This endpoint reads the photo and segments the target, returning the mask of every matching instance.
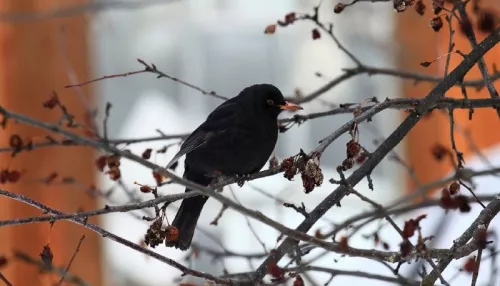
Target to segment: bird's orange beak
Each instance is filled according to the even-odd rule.
[[[293,111],[302,110],[303,108],[299,105],[289,102],[285,102],[287,103],[278,107],[283,110],[288,110]]]

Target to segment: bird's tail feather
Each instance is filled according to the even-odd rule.
[[[178,248],[182,250],[186,250],[190,247],[194,234],[197,223],[204,205],[209,197],[203,196],[197,196],[189,198],[183,200],[179,209],[171,225],[178,229],[178,239],[174,241],[166,241],[166,246]],[[187,192],[192,190],[186,189],[186,193]]]

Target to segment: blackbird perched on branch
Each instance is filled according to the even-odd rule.
[[[296,111],[303,108],[298,105],[286,101],[278,88],[270,84],[258,84],[243,89],[237,96],[226,101],[216,108],[207,118],[182,144],[180,150],[168,164],[167,168],[176,162],[181,156],[186,155],[185,163],[184,178],[207,187],[217,175],[231,176],[245,176],[259,171],[266,163],[275,147],[278,134],[278,126],[277,117],[284,110]],[[179,231],[178,239],[174,241],[166,241],[166,246],[187,250],[191,244],[197,222],[208,196],[200,195],[183,200],[179,209],[172,223]],[[186,187],[186,192],[192,191]]]

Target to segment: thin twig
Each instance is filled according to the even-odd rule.
[[[10,286],[12,286],[11,282],[0,272],[0,280],[2,280],[3,281],[5,285]]]
[[[85,235],[82,235],[74,252],[65,270],[64,271],[63,275],[62,275],[60,280],[56,285],[60,286],[63,282],[66,277],[67,273],[68,273],[72,263],[80,249],[80,247],[85,237]]]

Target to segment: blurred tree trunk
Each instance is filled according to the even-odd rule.
[[[57,108],[50,110],[42,106],[51,97],[53,90],[57,92],[61,101],[76,118],[78,122],[85,123],[84,116],[87,110],[83,102],[93,106],[89,86],[78,89],[63,89],[70,81],[70,75],[81,81],[89,79],[89,67],[90,63],[88,39],[88,24],[84,15],[63,18],[33,19],[15,13],[32,13],[79,5],[87,2],[75,0],[11,0],[0,3],[0,48],[2,59],[0,67],[0,104],[5,107],[14,111],[24,113],[44,121],[57,122],[61,117],[61,111]],[[23,152],[12,158],[10,154],[3,153],[0,167],[24,172],[19,182],[2,185],[5,190],[21,194],[61,211],[72,212],[82,209],[89,210],[96,207],[96,198],[88,192],[88,188],[95,183],[94,161],[94,150],[82,147],[50,147],[29,152]],[[56,275],[40,274],[36,266],[12,258],[13,251],[20,250],[38,259],[44,245],[49,243],[54,255],[53,263],[58,266],[66,267],[82,235],[87,234],[72,265],[70,271],[93,285],[102,285],[101,270],[101,246],[100,237],[74,224],[58,220],[51,229],[49,223],[42,223],[0,228],[0,253],[10,258],[8,266],[0,271],[15,285],[51,285],[60,278]],[[1,146],[8,146],[9,139],[12,134],[18,134],[23,140],[44,141],[49,132],[9,121],[6,130],[1,131]],[[0,202],[0,216],[2,220],[42,215],[41,211],[29,206],[1,197]],[[53,184],[44,184],[41,180],[48,177],[53,172],[59,174]],[[71,184],[61,184],[62,177],[70,177],[75,179],[77,183]],[[89,222],[98,222],[95,218]]]
[[[419,16],[412,7],[405,12],[396,16],[398,20],[396,38],[400,44],[399,65],[401,69],[427,74],[443,76],[445,71],[446,57],[441,58],[426,68],[422,67],[420,63],[425,61],[430,62],[438,57],[447,53],[449,45],[449,25],[442,16],[444,25],[440,31],[436,33],[429,26],[432,10],[431,4],[424,1],[427,6],[425,16]],[[437,180],[454,170],[448,157],[439,162],[435,159],[431,150],[437,143],[451,149],[450,132],[450,122],[448,112],[444,111],[435,111],[427,118],[422,119],[410,133],[405,143],[407,161],[414,170],[416,175],[422,184]],[[500,132],[496,132],[500,126],[500,120],[495,109],[474,109],[473,119],[469,120],[468,109],[454,110],[455,130],[455,139],[458,150],[462,152],[466,161],[477,154],[477,150],[485,152],[490,148],[500,143]],[[423,97],[434,87],[435,83],[415,83],[411,81],[404,81],[401,94],[402,97]],[[455,49],[467,53],[471,50],[471,46],[467,38],[458,25],[457,20],[453,19]],[[500,46],[496,46],[486,54],[485,58],[490,74],[494,72],[491,65],[500,59]],[[477,42],[482,41],[488,34],[477,30],[476,16],[472,11],[472,1],[467,6],[476,34]],[[467,88],[468,98],[491,98],[488,91],[485,87],[479,91],[472,88]],[[483,79],[477,65],[466,75],[465,80]],[[449,72],[461,62],[462,58],[459,54],[451,54]],[[463,99],[460,87],[453,87],[445,96]],[[498,3],[494,0],[485,0],[480,2],[482,8],[489,9]],[[409,183],[409,190],[413,190],[415,185],[410,178]],[[496,90],[500,90],[500,83],[497,79],[495,83]],[[477,146],[470,145],[470,139]],[[469,134],[469,139],[463,134]],[[442,14],[447,14],[443,10]]]

